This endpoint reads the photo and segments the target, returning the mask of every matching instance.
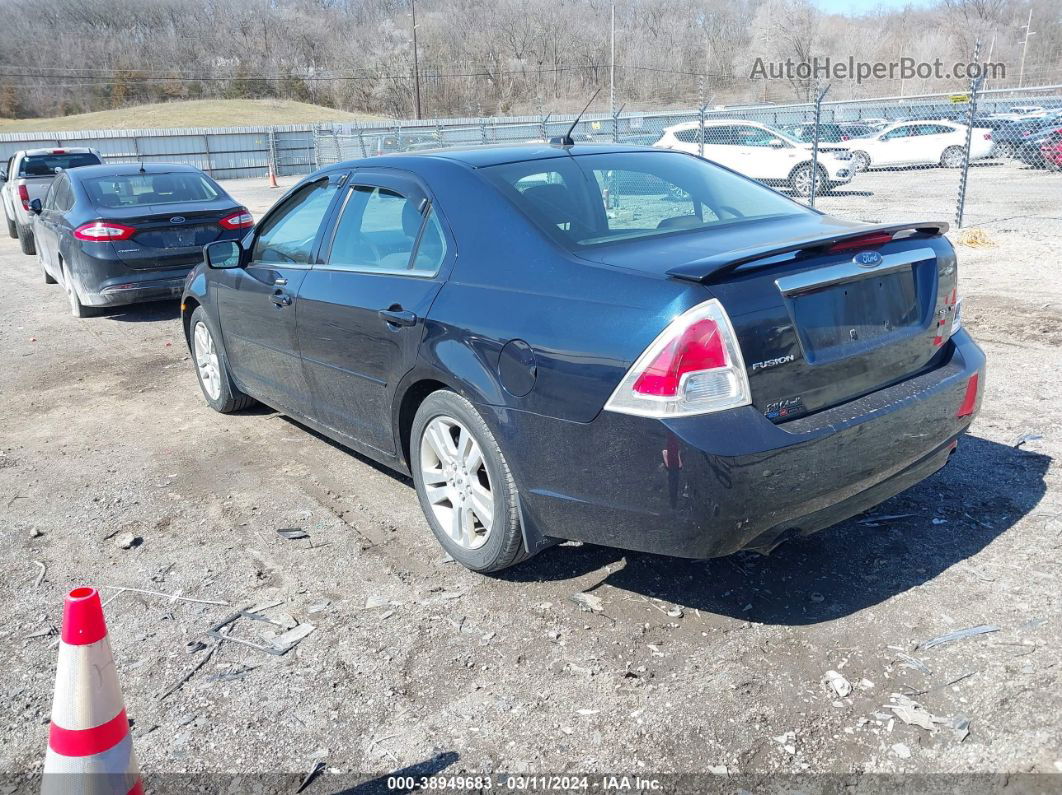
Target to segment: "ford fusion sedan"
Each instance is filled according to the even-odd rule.
[[[103,307],[179,297],[187,272],[202,259],[202,246],[213,241],[242,237],[253,224],[253,217],[206,174],[194,167],[176,164],[93,165],[59,173],[44,199],[31,202],[37,251],[46,283],[62,283],[74,317],[84,317]]]
[[[705,122],[703,132],[699,122],[682,123],[665,129],[662,136],[653,146],[695,154],[702,154],[701,137],[703,133],[703,157],[767,184],[788,187],[795,196],[808,196],[811,190],[813,169],[812,160],[812,144],[796,140],[762,124],[744,121],[718,120]],[[850,182],[854,174],[851,154],[846,147],[827,144],[819,147],[818,158],[819,180],[815,190],[820,193]]]
[[[698,559],[745,549],[769,550],[788,538],[811,533],[874,506],[942,468],[980,406],[985,358],[960,322],[955,253],[936,222],[871,226],[831,218],[710,161],[677,152],[622,146],[538,144],[385,156],[334,165],[301,181],[240,241],[212,242],[186,282],[181,313],[202,393],[215,410],[230,413],[259,401],[399,472],[411,474],[428,525],[442,546],[463,565],[482,572],[503,569],[563,538]]]

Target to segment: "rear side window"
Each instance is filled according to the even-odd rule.
[[[407,197],[396,191],[380,187],[359,185],[353,186],[336,229],[329,258],[329,265],[347,269],[416,275],[435,275],[446,255],[446,241],[436,214],[422,198]]]
[[[701,159],[670,152],[631,152],[582,155],[498,165],[480,170],[511,199],[518,209],[558,241],[570,247],[583,247],[709,228],[722,224],[737,224],[765,218],[811,214],[810,210],[761,185]]]
[[[57,169],[69,169],[91,165],[99,165],[101,162],[98,156],[92,153],[65,153],[61,154],[52,154],[28,156],[22,159],[18,176],[26,177],[39,176],[53,176]]]
[[[103,208],[134,207],[144,205],[214,200],[222,194],[205,175],[190,172],[173,172],[107,176],[90,178],[83,181],[84,188],[94,205]]]

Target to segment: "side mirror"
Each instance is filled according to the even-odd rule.
[[[38,198],[34,198],[30,203],[30,209],[32,213],[36,215],[40,215],[42,211],[42,201]]]
[[[773,148],[783,148],[786,146],[785,142],[780,139],[776,138],[772,138],[768,143],[769,146]]]
[[[243,251],[238,242],[230,240],[222,240],[207,244],[204,248],[204,255],[207,266],[214,269],[230,269],[240,267]]]
[[[6,182],[8,178],[8,175],[6,170],[4,169],[0,169],[0,182]]]

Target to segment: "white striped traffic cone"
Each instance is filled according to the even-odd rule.
[[[80,587],[70,592],[65,600],[55,693],[53,702],[48,749],[44,767],[42,794],[75,793],[79,795],[142,795],[143,791],[98,592],[94,588]]]

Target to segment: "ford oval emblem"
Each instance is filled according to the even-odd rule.
[[[170,223],[177,224],[181,224],[185,222],[186,218],[182,216],[174,216],[169,219]]]
[[[883,258],[881,254],[875,251],[862,251],[854,256],[853,261],[861,267],[872,268],[878,266],[883,262]]]

